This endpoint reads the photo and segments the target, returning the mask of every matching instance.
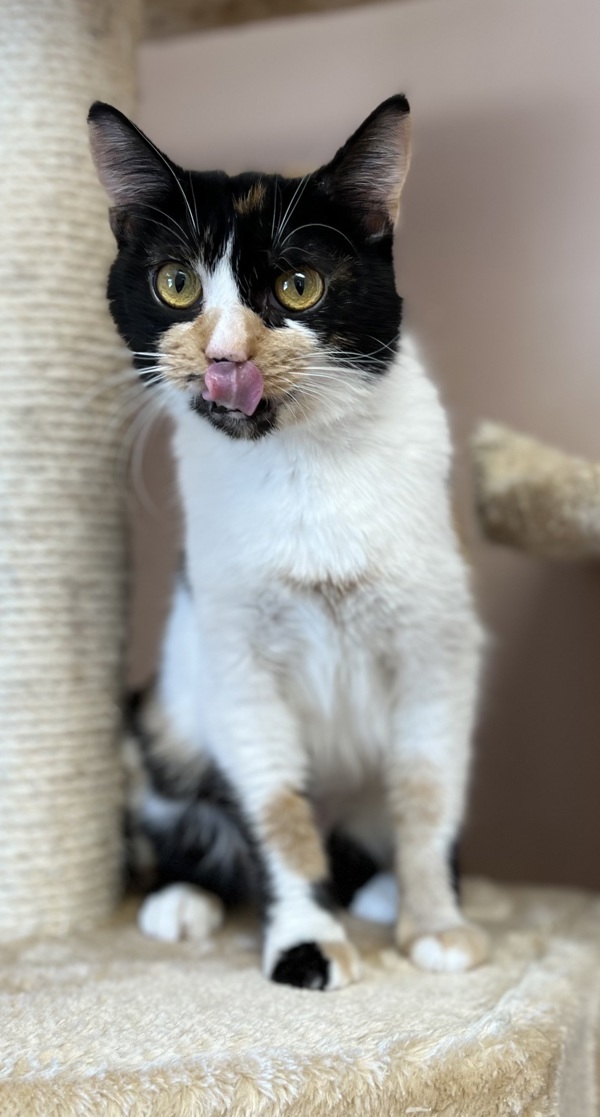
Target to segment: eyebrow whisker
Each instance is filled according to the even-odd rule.
[[[356,254],[356,247],[347,235],[343,231],[325,223],[315,222],[300,226],[290,232],[282,243],[281,247],[283,248],[290,238],[303,229],[320,227],[331,231],[344,238],[351,247],[354,253]]]
[[[152,149],[162,162],[172,176],[183,198],[190,220],[192,230],[199,236],[199,229],[195,223],[189,202],[179,176],[170,162],[149,138],[144,135],[141,130],[135,123],[131,122],[133,128],[137,131],[140,136]]]
[[[300,181],[296,189],[281,221],[277,230],[274,244],[278,244],[282,234],[300,200],[312,172],[303,177]]]

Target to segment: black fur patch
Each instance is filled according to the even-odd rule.
[[[127,706],[127,727],[138,743],[145,768],[155,792],[182,808],[172,819],[154,823],[143,818],[135,819],[130,811],[126,814],[125,830],[127,846],[132,851],[135,847],[131,839],[135,826],[151,842],[154,856],[154,887],[158,888],[170,883],[185,882],[194,884],[217,895],[229,906],[256,900],[263,906],[270,904],[270,890],[259,845],[255,840],[231,784],[214,764],[207,765],[195,783],[186,788],[185,797],[176,773],[157,761],[152,749],[152,740],[143,722],[144,692],[129,695]],[[136,882],[136,865],[130,862],[127,867],[128,880]]]
[[[327,843],[327,852],[330,868],[331,883],[330,888],[333,903],[345,908],[349,906],[356,892],[368,882],[382,868],[360,844],[340,831],[334,831],[329,837]]]
[[[310,884],[310,889],[312,897],[317,905],[327,911],[333,912],[338,908],[339,904],[336,897],[330,880],[324,880]]]
[[[201,394],[194,396],[190,402],[191,409],[197,413],[208,418],[211,424],[235,439],[256,440],[271,432],[276,427],[277,410],[275,405],[265,399],[261,400],[256,410],[252,416],[237,417],[233,418],[226,409],[204,400]]]
[[[329,978],[329,961],[323,955],[315,942],[306,942],[298,945],[286,951],[282,954],[273,971],[271,978],[274,982],[302,988],[322,990],[326,988]]]

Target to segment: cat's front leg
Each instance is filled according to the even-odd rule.
[[[214,754],[239,798],[240,810],[253,840],[263,882],[261,901],[263,920],[263,967],[265,975],[277,983],[322,990],[340,988],[360,977],[359,957],[331,909],[328,897],[328,866],[323,843],[304,789],[307,783],[306,760],[301,749],[299,727],[294,715],[281,698],[267,673],[259,672],[246,661],[244,678],[235,678],[231,665],[223,676],[229,680],[227,691],[214,690],[211,703],[210,733]]]
[[[328,898],[328,867],[322,841],[317,829],[309,801],[299,788],[288,785],[273,792],[256,819],[256,831],[259,836],[268,882],[264,914],[264,950],[263,961],[265,973],[276,982],[314,989],[336,989],[360,978],[359,955],[348,941],[344,929],[330,909]]]
[[[453,852],[461,829],[469,767],[470,743],[478,677],[477,633],[474,628],[472,638],[451,654],[444,652],[444,639],[422,656],[415,655],[404,671],[402,696],[394,715],[394,738],[388,773],[388,801],[396,839],[396,865],[400,897],[397,943],[416,965],[424,970],[452,972],[470,969],[487,959],[489,943],[483,931],[466,920],[460,908],[453,878]]]

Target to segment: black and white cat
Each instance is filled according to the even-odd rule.
[[[463,814],[482,638],[451,516],[449,482],[451,452],[447,422],[434,387],[409,344],[400,339],[401,301],[395,290],[391,244],[409,159],[409,106],[404,96],[394,96],[377,108],[326,166],[298,180],[275,175],[184,172],[115,109],[97,102],[90,111],[91,146],[99,176],[112,200],[111,221],[119,249],[107,286],[111,310],[142,377],[156,382],[174,421],[173,441],[185,521],[185,569],[174,594],[157,684],[133,710],[139,780],[134,783],[130,824],[164,882],[192,882],[205,892],[177,883],[148,897],[139,918],[147,932],[166,938],[207,932],[219,920],[219,903],[255,895],[263,912],[264,972],[276,981],[312,988],[337,988],[359,977],[359,959],[336,915],[333,900],[343,900],[380,865],[395,862],[401,900],[396,941],[417,965],[428,970],[465,970],[486,958],[486,937],[460,914],[450,862]]]

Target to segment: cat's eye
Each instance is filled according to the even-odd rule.
[[[196,273],[187,265],[176,262],[170,262],[160,267],[155,276],[154,284],[157,295],[166,305],[175,309],[184,310],[195,304],[201,296],[202,292],[201,283]]]
[[[324,280],[318,272],[310,268],[306,268],[301,270],[284,272],[275,280],[274,292],[277,299],[285,308],[298,312],[309,309],[318,303],[324,292]]]

